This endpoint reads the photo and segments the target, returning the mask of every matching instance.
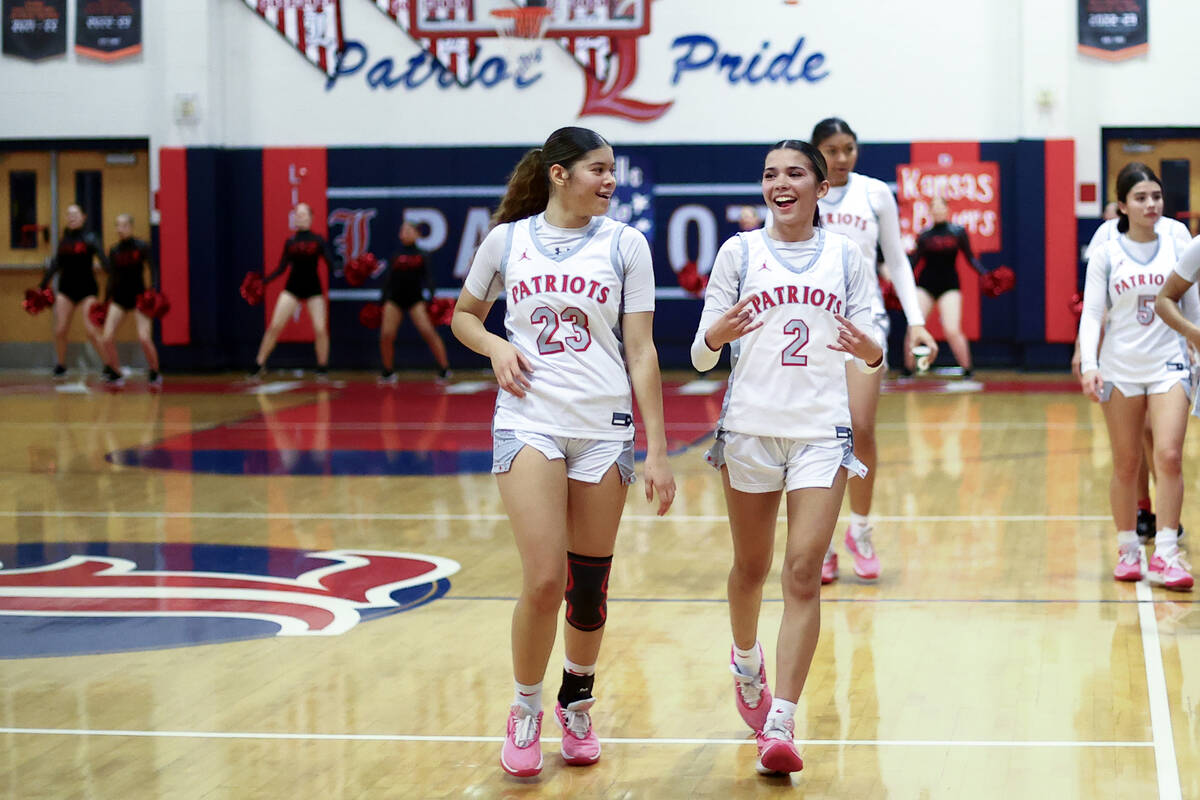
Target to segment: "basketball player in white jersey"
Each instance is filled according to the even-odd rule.
[[[646,432],[645,490],[648,502],[658,493],[658,514],[667,513],[676,489],[667,457],[659,366],[652,336],[654,281],[648,242],[638,230],[605,217],[616,182],[612,147],[594,131],[570,126],[553,132],[543,146],[527,153],[514,169],[491,230],[476,254],[455,310],[451,328],[460,342],[489,358],[500,386],[493,423],[493,467],[522,562],[522,589],[512,620],[512,650],[516,689],[501,755],[502,769],[515,776],[532,776],[541,771],[542,684],[554,641],[559,609],[566,599],[564,634],[566,662],[554,716],[563,729],[561,753],[568,764],[592,764],[600,758],[600,743],[591,725],[592,690],[605,619],[609,569],[628,484],[634,481],[632,384]],[[483,323],[500,292],[506,293],[505,338],[489,332]]]
[[[1136,476],[1142,453],[1142,435],[1147,415],[1153,432],[1157,515],[1159,527],[1155,537],[1155,552],[1149,563],[1149,580],[1172,589],[1188,590],[1194,585],[1190,569],[1178,546],[1178,527],[1184,487],[1181,464],[1188,403],[1192,389],[1186,340],[1156,315],[1156,299],[1191,238],[1156,233],[1155,226],[1162,213],[1162,184],[1150,168],[1140,164],[1123,169],[1117,180],[1120,237],[1101,244],[1089,259],[1079,334],[1083,393],[1102,402],[1113,455],[1110,501],[1118,539],[1118,561],[1113,574],[1118,581],[1142,580],[1139,543],[1135,527]],[[1102,348],[1100,344],[1101,320],[1108,311]]]
[[[925,328],[911,266],[900,239],[898,208],[886,183],[854,172],[858,151],[857,136],[844,120],[829,117],[814,127],[811,143],[820,149],[829,167],[830,191],[819,201],[824,229],[846,235],[857,244],[873,275],[878,249],[882,250],[885,267],[902,305],[908,325],[906,348],[925,344],[930,350],[930,361],[937,357],[937,343]],[[877,451],[875,432],[878,401],[886,369],[866,375],[848,367],[847,376],[856,452],[869,470],[867,477],[849,483],[851,521],[843,541],[854,559],[854,572],[861,578],[874,581],[880,574],[879,561],[873,543],[869,516],[876,477]],[[889,324],[878,280],[873,287],[874,338],[886,348]],[[837,555],[831,543],[822,568],[822,583],[830,583],[838,577]]]
[[[877,284],[858,247],[846,237],[820,228],[817,202],[829,189],[821,152],[806,142],[784,139],[767,152],[761,187],[773,221],[768,228],[738,233],[722,246],[715,260],[691,356],[696,370],[712,369],[724,344],[731,344],[732,368],[715,442],[706,458],[722,475],[735,556],[727,586],[733,642],[731,658],[737,708],[748,725],[757,732],[758,770],[764,774],[799,771],[804,766],[793,741],[794,713],[819,639],[821,566],[837,520],[850,470],[861,477],[866,470],[854,454],[846,375],[847,354],[864,373],[879,370],[885,357],[882,345],[873,338],[872,296]],[[775,696],[770,692],[757,631],[763,586],[771,567],[777,511],[782,494],[787,493],[787,545],[782,574],[784,609],[777,643]]]

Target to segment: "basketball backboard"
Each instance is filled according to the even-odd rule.
[[[409,34],[421,38],[472,37],[495,36],[502,20],[491,13],[532,5],[543,5],[549,9],[550,17],[544,35],[551,38],[566,37],[604,36],[616,37],[644,35],[650,31],[649,0],[504,0],[408,0]]]

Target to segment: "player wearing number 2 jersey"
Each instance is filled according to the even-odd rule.
[[[822,153],[806,142],[784,139],[768,151],[762,175],[762,192],[773,217],[770,227],[737,234],[723,245],[715,260],[692,352],[693,366],[702,372],[714,367],[724,343],[731,345],[733,365],[715,443],[707,458],[722,474],[735,557],[727,585],[733,643],[731,658],[737,709],[757,735],[760,773],[795,772],[804,766],[793,741],[794,715],[819,636],[821,567],[835,526],[850,470],[861,477],[866,470],[854,455],[845,361],[848,353],[863,371],[877,371],[885,358],[881,344],[872,337],[871,301],[875,283],[857,247],[846,237],[819,229],[816,203],[829,189]],[[771,696],[757,632],[763,585],[771,567],[778,505],[787,493],[787,547],[782,571],[784,607],[777,643],[777,694]]]
[[[521,557],[522,589],[513,618],[512,638],[515,690],[500,760],[503,770],[517,776],[535,776],[541,769],[542,684],[554,640],[559,608],[566,599],[564,634],[566,662],[554,715],[563,730],[561,753],[568,764],[592,764],[600,758],[600,743],[590,723],[595,670],[605,622],[609,569],[627,486],[633,481],[633,391],[636,395],[648,443],[644,473],[648,500],[659,494],[658,514],[667,512],[676,490],[667,459],[659,368],[652,336],[654,284],[648,245],[641,232],[605,217],[616,182],[613,150],[602,137],[587,128],[569,127],[553,132],[544,145],[527,153],[512,173],[492,230],[477,251],[451,322],[455,336],[474,351],[489,357],[500,386],[493,426],[493,467]],[[483,323],[500,292],[506,293],[505,338],[488,332]]]
[[[1083,392],[1102,403],[1113,453],[1110,500],[1118,537],[1118,562],[1113,574],[1117,580],[1136,581],[1143,578],[1134,515],[1136,504],[1135,484],[1141,453],[1141,437],[1147,414],[1153,433],[1157,516],[1160,527],[1155,537],[1155,553],[1149,564],[1150,580],[1172,589],[1190,589],[1194,581],[1177,545],[1184,484],[1180,464],[1191,384],[1186,340],[1155,314],[1155,299],[1185,248],[1188,239],[1155,233],[1155,225],[1162,213],[1162,184],[1150,168],[1137,162],[1123,168],[1117,179],[1120,237],[1102,244],[1089,258],[1079,335]],[[1102,349],[1100,345],[1100,322],[1107,306],[1108,319]]]

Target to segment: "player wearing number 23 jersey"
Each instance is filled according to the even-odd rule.
[[[624,224],[600,215],[580,230],[550,226],[543,214],[496,226],[482,243],[465,282],[467,292],[489,302],[506,292],[505,327],[508,339],[532,365],[531,386],[522,399],[501,389],[494,418],[494,429],[528,430],[556,436],[625,441],[634,437],[630,380],[626,369],[621,338],[622,314],[654,310],[653,271],[645,235]]]

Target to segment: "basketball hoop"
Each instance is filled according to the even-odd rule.
[[[493,10],[491,14],[497,21],[496,27],[500,38],[537,39],[543,36],[547,27],[551,11],[547,6],[532,6],[530,7],[517,7]]]

